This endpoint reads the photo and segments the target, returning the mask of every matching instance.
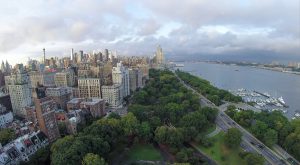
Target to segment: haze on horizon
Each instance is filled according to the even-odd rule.
[[[0,59],[15,63],[28,58],[37,58],[42,55],[42,48],[46,48],[47,56],[61,56],[70,54],[70,49],[89,51],[106,48],[117,51],[122,55],[152,55],[157,44],[161,45],[168,57],[183,57],[191,55],[195,58],[202,56],[225,56],[229,54],[249,54],[258,57],[262,54],[271,56],[275,54],[283,59],[288,58],[300,58],[300,4],[299,0],[222,0],[188,0],[184,1],[174,0],[155,1],[151,0],[140,1],[136,0],[53,0],[49,1],[43,0],[19,0],[0,1]]]

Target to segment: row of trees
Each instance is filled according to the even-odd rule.
[[[186,83],[193,87],[196,90],[206,97],[212,102],[217,105],[221,105],[222,104],[222,100],[233,102],[241,102],[242,100],[242,98],[238,96],[236,96],[225,90],[219,89],[210,84],[210,82],[206,80],[200,78],[196,76],[194,76],[186,72],[180,71],[181,70],[176,70],[176,74]]]
[[[233,106],[229,106],[226,112],[227,114],[241,125],[247,128],[259,139],[267,145],[271,147],[275,144],[279,144],[281,146],[285,149],[297,159],[300,160],[300,120],[298,119],[290,121],[279,111],[270,112],[266,112],[256,113],[250,110],[235,111],[236,108]]]

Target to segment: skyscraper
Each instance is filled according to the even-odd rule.
[[[157,50],[155,55],[155,59],[157,64],[163,64],[165,59],[164,60],[164,55],[162,49],[160,45],[158,45]]]
[[[105,57],[105,60],[108,61],[109,61],[109,54],[108,49],[105,49],[104,53]]]
[[[122,62],[118,63],[117,62],[117,67],[113,67],[112,74],[113,85],[114,84],[121,84],[122,92],[122,96],[125,97],[129,95],[130,95],[130,91],[129,78],[129,74],[128,69],[123,66],[122,63]]]
[[[71,52],[71,59],[73,62],[73,64],[75,59],[74,56],[74,51],[72,47]]]
[[[45,48],[43,48],[43,62],[46,66],[46,59],[45,52]]]

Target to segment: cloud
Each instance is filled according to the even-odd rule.
[[[230,0],[226,1],[222,0],[211,1],[205,0],[189,0],[185,1],[175,0],[166,0],[158,2],[151,0],[140,1],[136,0],[119,0],[115,1],[105,0],[101,1],[93,0],[64,0],[40,1],[26,0],[22,1],[13,0],[0,3],[0,49],[0,59],[10,59],[11,55],[18,56],[24,58],[30,56],[38,56],[44,46],[50,55],[58,56],[68,54],[70,48],[81,49],[88,51],[107,48],[118,50],[119,53],[131,55],[136,54],[152,55],[155,50],[156,45],[161,44],[166,53],[171,55],[182,54],[223,54],[243,52],[247,51],[276,53],[284,58],[290,55],[299,56],[300,48],[300,5],[298,0],[291,0],[287,1],[281,0]]]

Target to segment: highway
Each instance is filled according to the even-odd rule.
[[[219,114],[218,114],[215,122],[216,122],[217,126],[221,128],[225,133],[228,129],[233,127],[237,128],[241,131],[242,135],[242,141],[240,145],[246,151],[251,152],[255,152],[263,156],[267,162],[266,163],[266,164],[277,165],[287,165],[292,164],[284,159],[283,152],[280,156],[256,138],[250,133],[238,124],[226,114],[224,112],[227,108],[227,106],[223,106],[225,105],[219,107],[217,106],[202,95],[188,85],[182,80],[180,79],[176,73],[175,74],[175,75],[184,86],[191,90],[200,97],[200,101],[201,105],[207,106],[209,107],[216,108],[219,110]]]

